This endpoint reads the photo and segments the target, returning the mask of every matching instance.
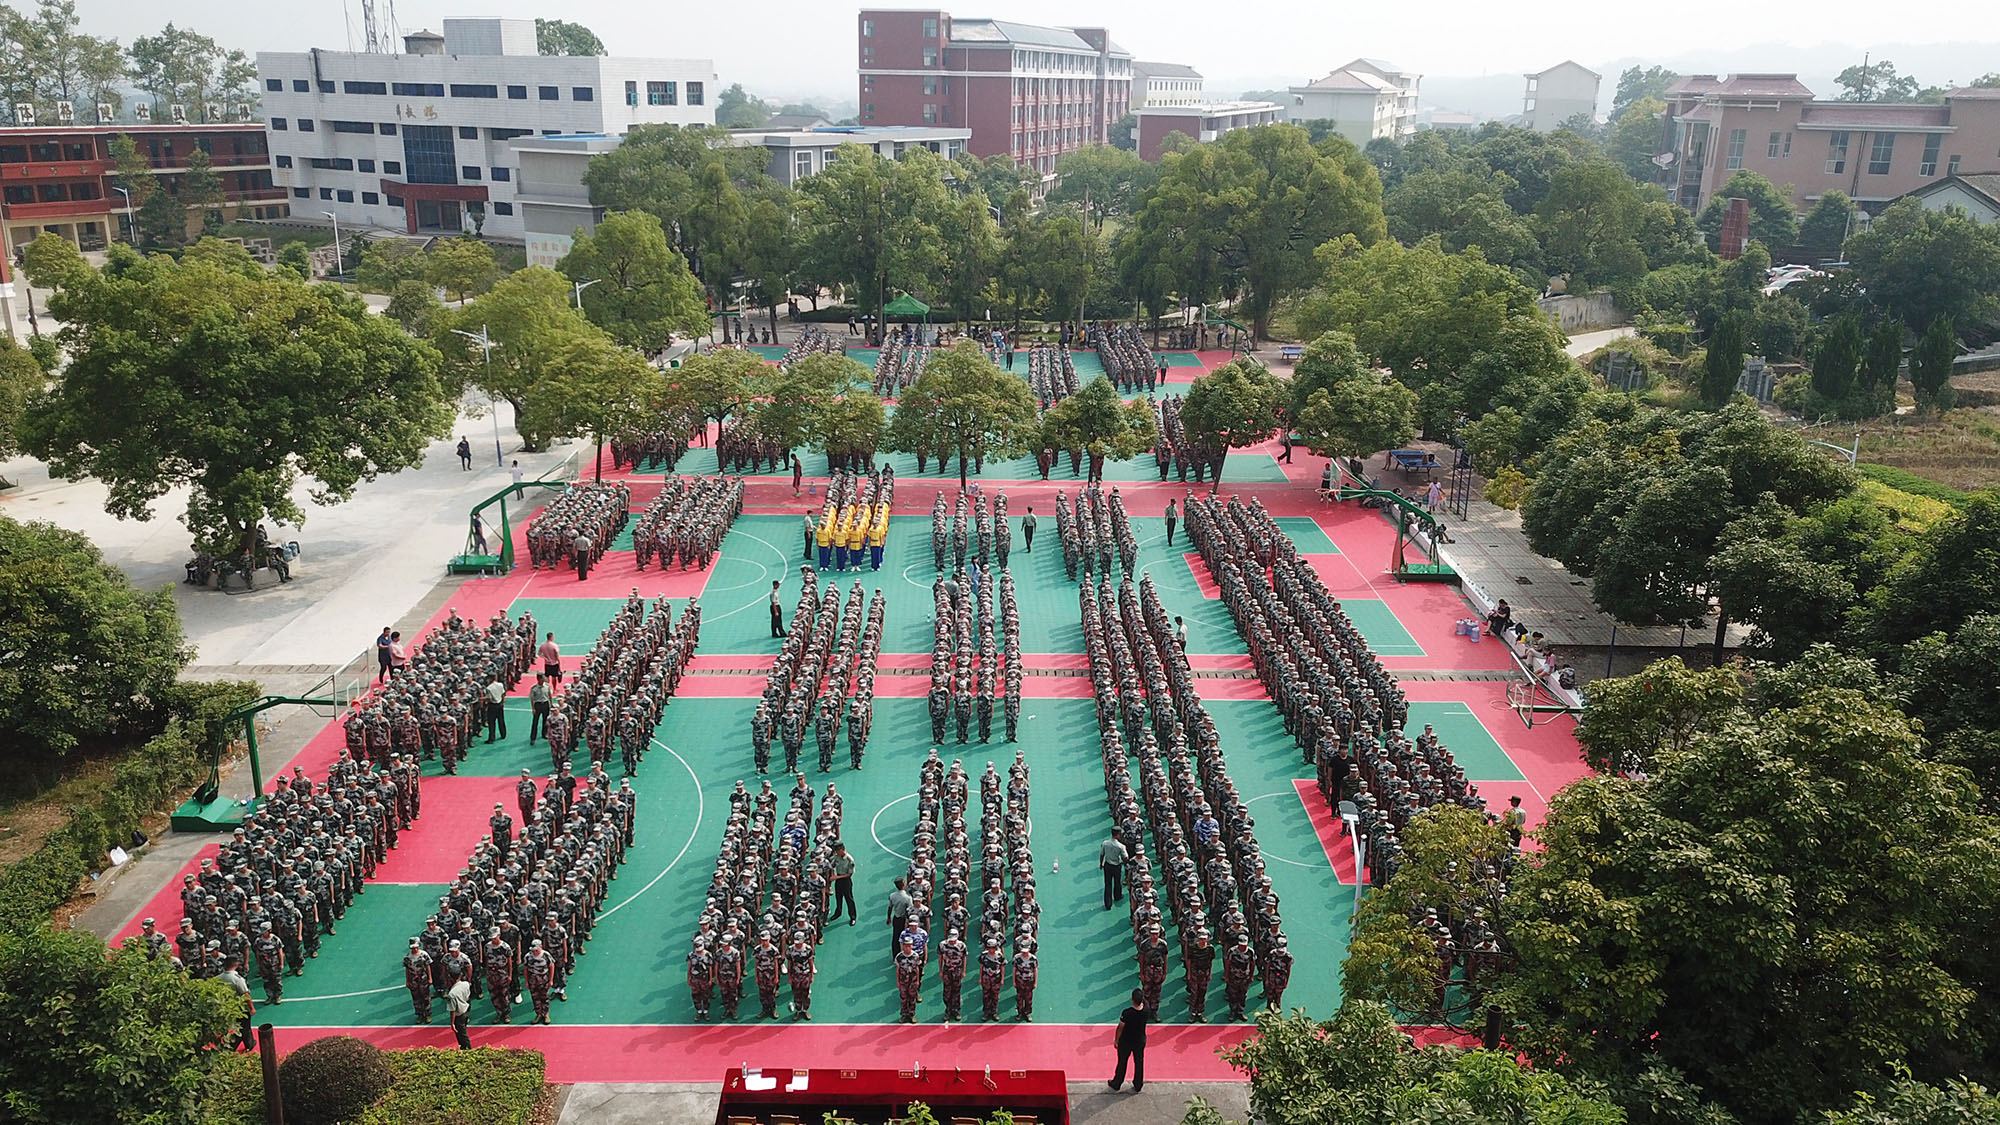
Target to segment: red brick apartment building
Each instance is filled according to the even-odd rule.
[[[54,233],[86,248],[102,247],[108,239],[126,238],[128,203],[116,190],[109,144],[116,135],[128,133],[155,169],[164,188],[177,194],[189,154],[197,147],[207,150],[224,187],[226,217],[262,218],[281,217],[289,213],[285,190],[272,182],[272,163],[263,122],[235,124],[71,125],[0,128],[0,237],[10,253],[45,233]]]
[[[1110,129],[1131,107],[1132,56],[1110,40],[1106,28],[1056,28],[983,18],[956,20],[943,10],[862,10],[858,18],[858,95],[861,126],[957,126],[971,129],[968,150],[981,157],[1009,155],[1023,165],[1050,175],[1060,155],[1087,145],[1107,143]]]

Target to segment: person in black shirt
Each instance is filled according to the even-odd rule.
[[[1110,1090],[1117,1091],[1123,1086],[1128,1060],[1132,1066],[1134,1093],[1144,1089],[1144,1057],[1147,1025],[1152,1021],[1153,1015],[1145,1006],[1144,990],[1134,988],[1130,1006],[1122,1012],[1116,1030],[1117,1063],[1113,1078],[1107,1084]]]

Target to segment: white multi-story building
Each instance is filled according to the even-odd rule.
[[[1358,58],[1309,84],[1290,88],[1289,118],[1296,123],[1324,119],[1334,123],[1334,130],[1360,147],[1379,137],[1404,142],[1417,131],[1420,76],[1380,60]]]
[[[1573,118],[1595,119],[1602,76],[1572,61],[1566,60],[1542,72],[1527,74],[1521,123],[1528,128],[1542,132],[1552,132]]]
[[[716,77],[711,60],[539,55],[533,20],[445,19],[443,35],[424,31],[405,36],[406,54],[313,51],[259,53],[257,60],[275,180],[288,189],[293,214],[308,218],[331,212],[343,226],[441,234],[476,228],[489,237],[518,241],[525,236],[516,201],[517,168],[508,142],[519,136],[577,134],[620,135],[639,124],[713,124]]]
[[[1134,111],[1142,107],[1192,107],[1206,102],[1203,76],[1193,68],[1184,64],[1143,61],[1133,61],[1132,66],[1132,89],[1131,107]]]

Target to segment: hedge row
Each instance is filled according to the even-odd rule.
[[[390,1090],[358,1118],[359,1125],[528,1125],[544,1091],[546,1062],[540,1051],[481,1048],[462,1052],[454,1049],[420,1048],[384,1053],[392,1074]],[[214,1056],[195,1117],[197,1125],[257,1125],[264,1120],[261,1070],[254,1054],[218,1053]]]
[[[93,870],[101,870],[110,847],[126,842],[139,823],[173,795],[205,780],[212,763],[212,747],[226,713],[258,697],[254,683],[182,683],[176,684],[163,706],[167,717],[162,730],[119,761],[112,781],[89,803],[70,808],[70,822],[50,835],[40,850],[0,871],[0,929],[18,932],[44,925]]]
[[[1881,464],[1860,463],[1855,466],[1860,476],[1901,491],[1943,502],[1957,508],[1962,508],[1970,498],[1970,494],[1950,486],[1901,469]]]

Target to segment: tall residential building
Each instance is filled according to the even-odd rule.
[[[1589,121],[1596,117],[1601,75],[1572,61],[1566,60],[1541,72],[1527,74],[1521,125],[1539,132],[1552,132],[1573,118],[1580,116]]]
[[[1930,105],[1820,100],[1792,74],[1688,75],[1669,88],[1661,153],[1669,155],[1675,199],[1692,210],[1703,207],[1739,169],[1749,169],[1790,190],[1793,206],[1803,211],[1829,190],[1839,190],[1873,213],[1895,198],[1946,175],[1994,171],[2000,164],[2000,89],[1962,88],[1949,91],[1940,104]]]
[[[1288,90],[1293,104],[1287,110],[1292,121],[1327,120],[1334,123],[1334,130],[1360,147],[1379,137],[1404,142],[1417,131],[1420,76],[1378,59],[1357,58],[1316,81]]]
[[[1186,64],[1136,61],[1132,63],[1133,78],[1131,97],[1132,108],[1173,106],[1180,107],[1196,106],[1205,102],[1203,75]]]
[[[120,134],[131,136],[140,155],[153,167],[162,190],[179,195],[190,152],[204,149],[224,188],[224,218],[278,218],[287,214],[286,192],[275,184],[263,125],[255,123],[180,124],[112,124],[0,127],[0,242],[11,251],[46,233],[58,235],[86,249],[102,248],[108,240],[128,239],[132,206],[117,190],[110,144]],[[190,229],[197,227],[201,216],[189,214]]]
[[[713,125],[716,78],[711,60],[539,55],[533,20],[448,19],[442,35],[426,31],[407,35],[403,54],[337,52],[259,53],[257,61],[276,177],[288,189],[294,215],[334,214],[342,225],[419,234],[479,229],[489,237],[520,241],[525,234],[515,201],[515,170],[508,141],[529,135],[620,134],[639,124]]]
[[[1022,165],[1050,175],[1060,155],[1087,145],[1107,143],[1111,126],[1128,112],[1132,103],[1132,56],[1110,40],[1106,28],[1056,28],[983,18],[957,20],[943,10],[862,10],[857,19],[860,126],[961,126],[972,130],[968,150],[981,158],[1007,154]]]

